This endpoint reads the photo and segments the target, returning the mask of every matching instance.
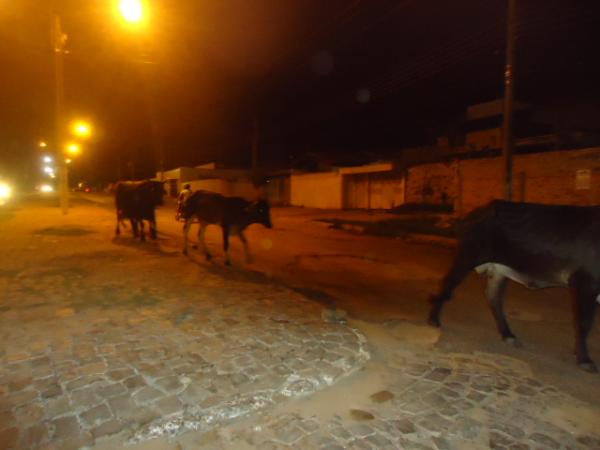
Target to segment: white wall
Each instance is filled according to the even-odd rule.
[[[299,206],[329,209],[342,209],[342,176],[336,172],[327,172],[324,173],[295,174],[291,175],[291,204],[295,206]]]

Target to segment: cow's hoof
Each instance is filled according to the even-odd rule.
[[[428,323],[429,325],[434,327],[439,328],[441,327],[441,323],[438,317],[434,315],[430,315],[428,319]]]
[[[515,348],[522,348],[522,344],[517,338],[513,336],[503,338],[504,342],[511,346]]]
[[[188,252],[185,248],[182,252],[182,254],[187,256],[188,254]]]
[[[579,362],[578,367],[583,370],[590,373],[595,373],[599,372],[595,364],[591,361],[588,362],[580,363]]]
[[[211,261],[212,259],[212,255],[207,253],[205,256],[205,257],[207,261]]]
[[[225,261],[225,266],[231,267],[231,262],[228,260]]]

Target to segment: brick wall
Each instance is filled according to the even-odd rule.
[[[600,204],[600,147],[573,151],[562,151],[523,155],[515,155],[513,159],[513,200],[540,203],[586,205]],[[504,185],[503,160],[499,157],[474,160],[465,160],[448,163],[428,164],[409,168],[407,178],[407,202],[416,202],[439,203],[444,195],[453,201],[458,214],[464,214],[494,199],[503,197]],[[588,171],[588,173],[580,172],[580,190],[576,185],[578,171]],[[427,194],[432,187],[436,190],[435,194]],[[586,178],[589,172],[589,187]]]
[[[440,163],[426,164],[410,168],[407,172],[405,188],[405,203],[412,203],[444,204],[451,203],[457,196],[457,162],[451,162],[447,163]]]

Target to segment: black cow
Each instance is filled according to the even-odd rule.
[[[165,193],[163,183],[159,181],[148,180],[137,182],[118,182],[115,188],[115,199],[117,215],[116,235],[120,235],[120,222],[126,219],[130,220],[134,237],[140,237],[141,241],[145,241],[144,220],[148,221],[149,225],[150,235],[152,239],[157,239],[155,211],[156,206],[163,204],[163,196]],[[139,223],[140,229],[138,234],[138,225]]]
[[[431,298],[429,321],[434,326],[440,326],[440,312],[444,303],[450,299],[454,290],[472,269],[487,276],[486,294],[499,331],[504,341],[516,346],[520,344],[509,328],[502,308],[507,280],[511,279],[530,288],[542,288],[554,286],[567,287],[572,290],[575,336],[575,352],[577,365],[586,371],[597,372],[596,366],[589,356],[587,346],[587,337],[592,327],[600,291],[600,207],[587,207],[548,205],[494,201],[487,206],[479,209],[467,216],[461,235],[458,252],[452,267],[443,280],[440,292]]]
[[[221,226],[223,235],[223,244],[226,258],[224,263],[230,266],[229,245],[229,235],[234,233],[238,235],[244,246],[247,262],[251,262],[251,258],[246,237],[243,232],[250,224],[259,223],[268,228],[272,228],[269,203],[264,200],[250,202],[238,197],[226,197],[216,193],[205,191],[196,191],[187,198],[182,208],[184,242],[183,253],[187,254],[188,233],[192,223],[199,222],[198,239],[209,261],[212,257],[206,245],[204,237],[206,227],[210,224],[216,224]]]

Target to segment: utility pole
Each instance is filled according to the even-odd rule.
[[[63,152],[63,136],[64,120],[63,115],[64,93],[64,76],[63,72],[64,64],[63,60],[64,48],[67,37],[62,31],[60,17],[56,12],[53,17],[52,38],[52,45],[54,52],[55,80],[55,120],[54,141],[55,157],[57,161],[59,169],[59,188],[60,206],[63,214],[67,214],[69,206],[68,195],[68,169]]]
[[[258,164],[259,137],[259,125],[257,116],[255,114],[253,121],[252,141],[251,148],[252,155],[251,159],[252,171],[254,172],[257,170]]]
[[[515,18],[516,0],[508,0],[507,31],[507,43],[506,56],[505,79],[504,106],[503,131],[503,154],[505,190],[505,200],[512,201],[512,196],[513,161],[512,159],[514,146],[513,125],[514,101],[514,74],[515,52]]]

